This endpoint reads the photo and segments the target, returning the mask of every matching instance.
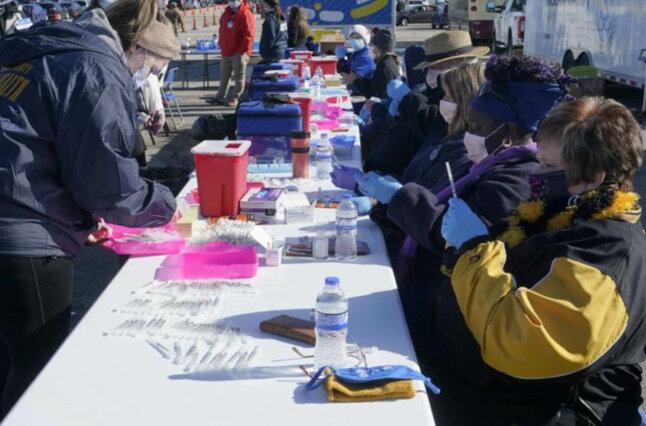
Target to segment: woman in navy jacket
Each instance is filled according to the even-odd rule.
[[[30,31],[18,33],[0,41],[0,279],[0,351],[8,350],[11,361],[7,382],[0,376],[0,392],[4,387],[3,408],[7,412],[66,336],[72,299],[73,257],[78,254],[101,217],[112,223],[133,227],[161,226],[171,220],[177,207],[169,189],[139,177],[137,161],[131,157],[137,130],[135,124],[137,106],[135,91],[151,72],[160,71],[180,50],[171,27],[159,21],[156,0],[120,0],[105,12],[101,9],[91,10],[75,21],[37,24]]]
[[[262,0],[265,20],[263,23],[260,45],[260,54],[263,61],[276,62],[285,58],[285,50],[288,46],[288,26],[278,0]]]

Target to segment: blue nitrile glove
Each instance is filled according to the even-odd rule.
[[[398,117],[398,107],[401,101],[406,94],[410,93],[410,89],[406,83],[396,79],[390,81],[387,86],[387,93],[391,100],[389,107],[389,114],[393,117]]]
[[[383,204],[388,204],[395,193],[401,189],[403,185],[401,183],[391,176],[382,176],[374,172],[369,172],[359,179],[358,182],[360,191],[365,195],[373,199],[376,199]]]
[[[338,59],[340,59],[346,56],[347,52],[347,50],[345,47],[341,46],[336,46],[335,50],[335,54]]]
[[[348,190],[354,190],[358,180],[364,175],[364,172],[357,168],[341,165],[342,166],[335,165],[332,172],[330,174],[333,183],[336,187]]]
[[[368,197],[365,196],[361,197],[354,197],[350,199],[356,206],[358,211],[358,215],[361,216],[367,215],[371,213],[373,206],[373,201]]]
[[[452,246],[458,249],[466,242],[480,236],[488,235],[488,231],[486,226],[483,221],[479,218],[463,200],[458,198],[450,198],[448,202],[449,207],[444,216],[442,222],[441,233],[447,243]]]

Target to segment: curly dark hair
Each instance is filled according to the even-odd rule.
[[[561,72],[560,68],[552,66],[545,62],[529,56],[515,57],[491,55],[487,63],[485,71],[485,77],[494,87],[499,88],[504,87],[505,83],[513,82],[548,83],[554,83],[558,84],[563,92],[565,98],[569,98],[569,86],[574,80],[572,77]]]

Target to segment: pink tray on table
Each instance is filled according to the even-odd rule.
[[[168,256],[156,271],[155,280],[184,280],[220,278],[225,279],[245,279],[254,277],[257,273],[258,261],[255,247],[248,245],[233,245],[221,242],[207,244],[203,246],[186,246],[179,254]]]
[[[152,228],[131,228],[112,224],[108,224],[112,229],[113,234],[111,240],[104,244],[104,248],[112,249],[116,253],[122,255],[145,256],[163,255],[179,253],[185,245],[185,241],[183,237],[178,234],[178,239],[160,242],[124,241],[117,241],[129,235],[134,235],[142,233]],[[174,224],[168,224],[158,228],[163,230],[174,231]]]

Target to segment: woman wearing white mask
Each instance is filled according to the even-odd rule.
[[[0,350],[9,352],[11,361],[8,379],[0,378],[0,391],[4,390],[2,411],[7,412],[65,338],[69,321],[74,271],[73,258],[78,254],[101,217],[108,222],[133,227],[159,226],[171,221],[177,205],[168,188],[140,178],[137,163],[131,156],[135,140],[136,88],[144,82],[149,73],[160,71],[180,50],[171,28],[158,21],[157,1],[153,0],[119,0],[105,12],[99,8],[86,13],[77,21],[36,24],[31,31],[14,34],[0,42],[0,81],[5,89],[0,94],[0,183],[0,336]]]

